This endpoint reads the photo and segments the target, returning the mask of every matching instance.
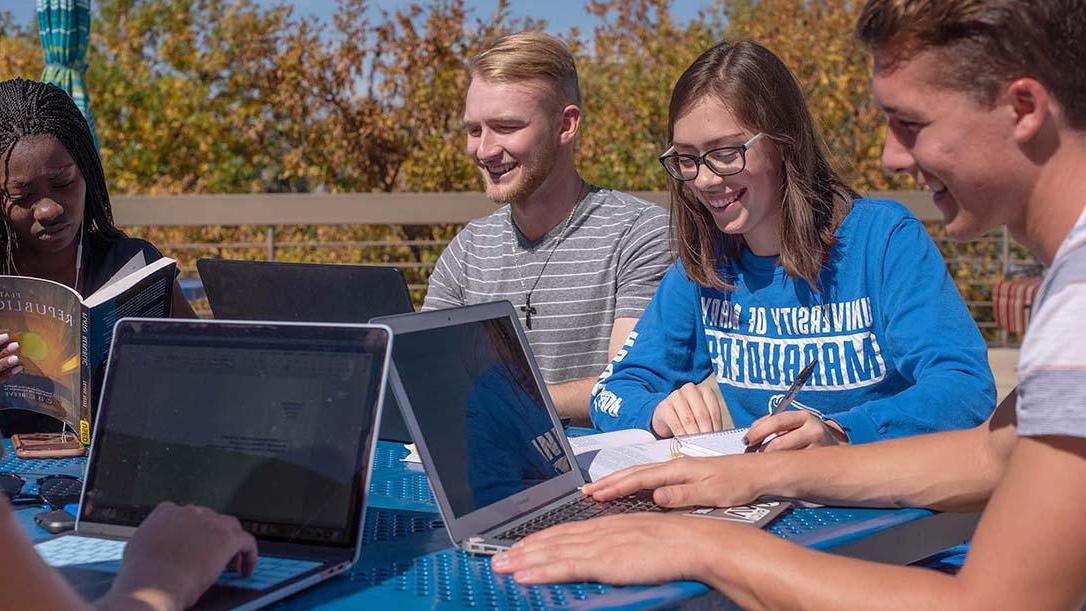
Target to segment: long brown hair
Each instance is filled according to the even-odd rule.
[[[714,98],[730,110],[742,125],[753,132],[760,132],[775,144],[782,157],[781,221],[780,226],[781,250],[779,262],[790,276],[804,279],[817,290],[819,274],[836,242],[836,230],[849,211],[856,194],[833,169],[795,77],[779,58],[766,48],[753,42],[721,42],[701,54],[677,81],[670,100],[667,137],[672,138],[675,122],[707,96]],[[702,286],[729,289],[728,281],[720,276],[720,264],[737,259],[743,246],[742,235],[726,235],[718,229],[709,213],[691,194],[685,184],[672,180],[669,186],[671,197],[671,236],[674,248],[690,279]]]

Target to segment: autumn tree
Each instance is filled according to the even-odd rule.
[[[0,11],[0,79],[6,79],[19,76],[40,74],[43,68],[43,58],[36,33],[14,22],[11,12]]]
[[[101,127],[102,151],[112,188],[118,192],[167,193],[282,191],[449,191],[479,189],[478,178],[464,154],[460,115],[467,84],[466,61],[489,41],[512,30],[544,27],[544,23],[512,20],[505,0],[489,15],[472,15],[462,0],[412,3],[392,13],[377,11],[368,0],[341,0],[331,22],[298,16],[290,6],[243,0],[101,0],[95,4],[89,83]],[[860,189],[900,187],[904,183],[888,178],[878,166],[882,121],[870,102],[869,57],[851,35],[859,0],[718,0],[685,24],[674,20],[671,0],[589,0],[583,10],[599,24],[589,31],[573,30],[565,36],[577,54],[586,108],[578,161],[588,178],[619,189],[660,189],[666,184],[654,158],[666,145],[666,108],[673,82],[701,51],[723,38],[756,40],[776,51],[797,74],[834,155]],[[36,77],[41,71],[35,36],[16,28],[0,20],[0,76]]]
[[[585,11],[600,21],[586,40],[581,40],[579,30],[569,35],[576,50],[585,106],[585,121],[578,153],[579,166],[586,177],[602,185],[625,190],[658,190],[666,188],[666,177],[655,158],[667,147],[667,109],[673,84],[692,61],[723,34],[722,24],[708,19],[696,19],[687,24],[677,23],[671,14],[671,0],[590,0]]]
[[[413,1],[392,12],[377,10],[369,0],[341,0],[331,21],[301,16],[284,0],[274,4],[252,0],[96,0],[89,57],[89,82],[107,176],[113,193],[365,192],[478,190],[482,187],[471,161],[464,155],[461,122],[469,59],[497,37],[515,30],[545,28],[543,22],[512,19],[508,0],[500,0],[493,14],[474,14],[462,0]],[[887,176],[879,165],[885,123],[870,99],[870,57],[851,34],[862,0],[714,0],[693,19],[682,23],[673,17],[672,0],[587,0],[583,9],[596,25],[563,34],[577,57],[586,115],[577,151],[580,170],[595,183],[622,190],[664,189],[667,181],[655,158],[667,145],[667,108],[673,83],[697,55],[720,40],[752,39],[774,50],[797,75],[836,164],[860,191],[912,187],[911,179]],[[450,239],[455,227],[277,227],[281,259],[433,262],[440,247],[369,248],[359,244],[375,241],[440,241]],[[262,242],[261,227],[188,229],[164,228],[139,230],[158,243],[208,244],[207,248],[175,252],[187,268],[199,254],[260,258],[262,248],[240,246]],[[35,27],[19,27],[0,12],[0,78],[40,76],[42,59]],[[999,241],[961,246],[942,242],[945,253],[963,256],[952,271],[969,299],[982,301],[997,270]],[[325,250],[306,245],[315,241],[355,245]],[[423,274],[411,272],[414,283],[424,284]]]

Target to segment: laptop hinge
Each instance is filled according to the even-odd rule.
[[[306,544],[277,541],[258,540],[259,555],[266,556],[283,557],[333,563],[351,561],[354,557],[354,548],[339,549]]]
[[[132,537],[136,529],[135,527],[80,521],[73,534],[85,536],[94,536],[110,538],[128,539]]]

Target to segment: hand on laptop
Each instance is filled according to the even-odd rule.
[[[668,437],[722,430],[722,412],[725,408],[720,397],[710,388],[691,383],[687,383],[671,393],[655,407],[651,422],[652,430],[658,437]]]
[[[630,495],[643,490],[653,490],[653,501],[659,506],[671,508],[702,506],[713,507],[725,507],[749,503],[763,495],[757,485],[773,467],[767,464],[775,458],[761,454],[699,458],[686,457],[658,463],[637,466],[619,471],[583,487],[581,491],[599,501],[607,501]]]
[[[157,506],[138,528],[125,549],[123,563],[111,590],[99,603],[99,608],[130,607],[134,601],[154,610],[189,608],[221,575],[225,567],[239,572],[245,576],[251,575],[257,561],[257,545],[255,539],[242,529],[236,518],[219,514],[207,508],[192,505],[181,507],[165,501]]]
[[[760,540],[772,537],[758,529],[735,523],[655,513],[641,513],[607,517],[558,525],[523,539],[506,552],[498,554],[491,561],[495,573],[512,574],[517,582],[527,584],[589,581],[619,585],[652,584],[682,580],[710,581],[713,565],[726,558],[722,551],[734,547],[738,549],[756,549]],[[678,551],[668,554],[659,552],[665,548]]]

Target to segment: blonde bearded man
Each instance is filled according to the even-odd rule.
[[[508,299],[521,315],[532,349],[560,415],[586,423],[589,394],[596,379],[629,335],[671,261],[667,240],[666,211],[629,195],[588,184],[577,171],[574,150],[582,119],[580,92],[574,60],[565,44],[549,34],[526,32],[503,37],[471,62],[471,83],[466,97],[463,121],[467,134],[466,151],[479,169],[489,199],[503,206],[489,216],[469,223],[454,239],[435,265],[423,309],[436,309]]]

